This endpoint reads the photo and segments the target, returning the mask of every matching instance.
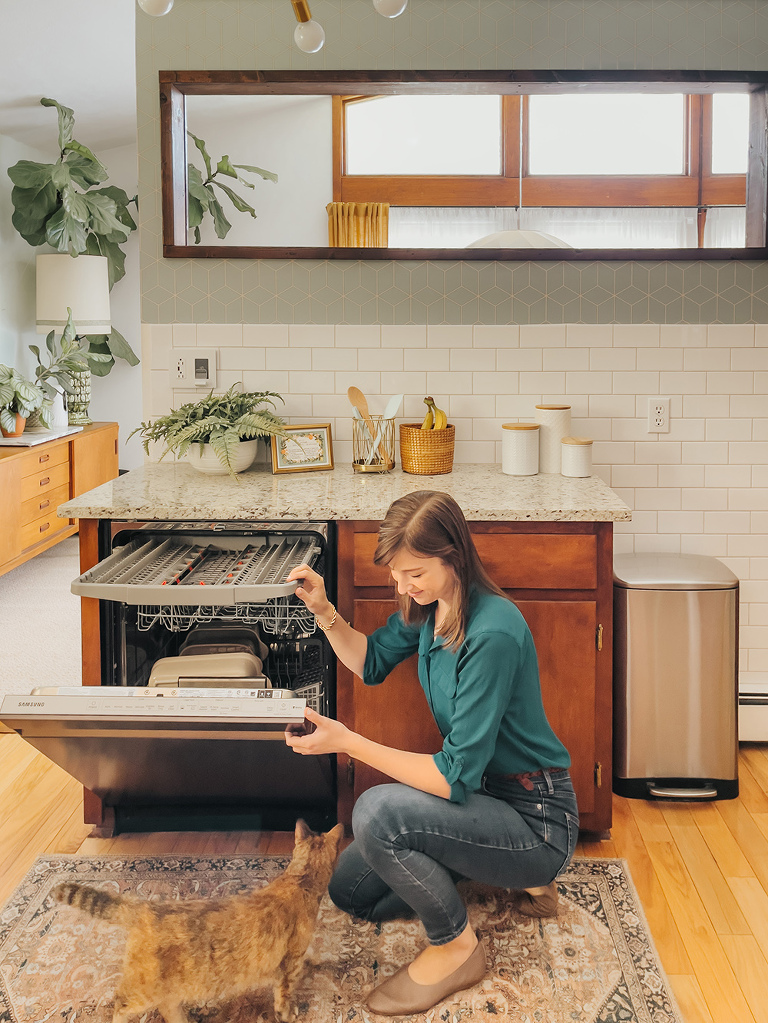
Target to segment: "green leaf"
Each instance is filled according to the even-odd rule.
[[[60,192],[66,187],[71,185],[71,178],[70,171],[66,164],[60,162],[53,166],[51,176],[51,180],[57,190]]]
[[[44,164],[25,160],[21,160],[8,169],[7,173],[14,185],[24,189],[33,189],[38,191],[50,184],[56,164]]]
[[[91,372],[94,376],[102,377],[108,375],[114,364],[114,360],[107,345],[107,335],[86,335],[89,345],[89,361]],[[91,355],[96,354],[106,356],[106,360],[96,363],[91,361]]]
[[[86,227],[82,222],[68,215],[63,206],[49,218],[46,224],[46,239],[51,246],[62,252],[69,252],[72,256],[77,255],[85,251],[86,243]]]
[[[7,431],[12,433],[15,429],[15,414],[10,412],[8,408],[2,408],[0,411],[0,425]]]
[[[116,186],[107,186],[103,188],[92,190],[90,195],[104,195],[111,199],[115,202],[116,209],[115,214],[119,221],[131,231],[136,230],[137,226],[133,218],[127,208],[130,202],[135,201],[130,199],[125,191]]]
[[[116,205],[111,197],[101,194],[88,192],[81,196],[90,213],[92,230],[104,237],[109,241],[116,242],[125,241],[130,231],[115,217]]]
[[[123,335],[113,327],[111,333],[107,336],[106,343],[112,356],[126,361],[130,366],[134,366],[138,365],[140,361]]]
[[[207,209],[210,201],[210,194],[203,181],[199,169],[192,164],[188,164],[188,189],[189,195],[194,197],[202,206],[205,211]]]
[[[204,208],[200,202],[195,197],[190,194],[188,197],[188,228],[194,228],[199,235],[199,229],[198,225],[202,222],[204,212]]]
[[[99,160],[95,161],[70,148],[65,158],[65,163],[73,180],[82,187],[87,190],[93,185],[105,180],[104,174],[105,169]]]
[[[15,208],[12,217],[12,223],[21,236],[32,245],[36,246],[44,243],[46,222],[59,206],[56,189],[50,180],[41,188],[27,188],[13,187],[11,194],[11,200]]]
[[[29,348],[36,357],[39,362],[40,360],[40,350],[38,346],[34,345],[28,345]],[[51,331],[48,337],[49,337],[56,332]],[[50,347],[49,345],[49,350],[51,350]]]
[[[236,170],[230,161],[228,155],[224,154],[217,164],[217,172],[234,178],[238,177]]]
[[[221,239],[225,238],[232,225],[227,219],[220,204],[217,199],[213,198],[210,204],[210,208],[214,221],[214,227],[217,237]]]
[[[218,430],[212,434],[209,442],[222,465],[226,467],[231,476],[236,477],[232,465],[239,443],[239,439],[236,431],[231,428],[222,430]]]
[[[90,208],[86,197],[75,191],[71,185],[67,185],[61,191],[62,205],[67,214],[82,223],[88,225],[91,218]]]
[[[228,186],[219,181],[215,180],[211,182],[212,186],[216,186],[222,190],[230,199],[235,207],[238,211],[250,213],[251,217],[255,219],[257,215],[254,209],[239,196]]]
[[[86,162],[88,166],[88,175],[93,179],[91,183],[98,183],[107,179],[109,175],[107,169],[98,159],[89,148],[72,139],[63,149],[68,153],[74,153],[78,156],[83,158]],[[79,164],[81,171],[84,165]]]
[[[211,158],[206,148],[206,143],[191,132],[186,132],[193,140],[195,145],[202,155],[205,163],[207,175],[209,179],[212,175],[212,163]]]
[[[99,241],[102,254],[106,256],[108,260],[108,268],[109,286],[111,290],[115,283],[120,280],[125,276],[125,262],[126,256],[117,242],[101,237]]]
[[[278,182],[278,175],[265,169],[250,165],[246,165],[234,164],[233,166],[236,168],[257,174],[265,180],[272,181],[276,183]]]
[[[201,233],[199,227],[195,227],[194,230],[195,243],[200,245],[201,239]]]
[[[58,112],[58,127],[59,149],[62,150],[71,142],[74,126],[74,113],[72,109],[62,105],[50,98],[41,98],[40,103],[46,107],[55,107]]]

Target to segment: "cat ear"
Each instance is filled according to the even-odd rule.
[[[326,838],[338,847],[344,836],[344,831],[345,831],[343,823],[339,823],[326,834]]]
[[[299,818],[296,822],[295,831],[295,841],[298,842],[305,840],[314,834],[303,819]]]

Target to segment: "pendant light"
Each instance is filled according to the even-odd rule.
[[[408,0],[373,0],[373,7],[382,16],[392,19],[401,15],[405,10],[407,6]]]
[[[147,14],[153,17],[160,17],[169,13],[173,6],[175,0],[138,0],[139,7]]]
[[[316,53],[324,46],[325,36],[323,28],[318,22],[312,19],[311,14],[307,0],[291,0],[295,15],[298,23],[294,32],[294,39],[299,49],[306,53]]]

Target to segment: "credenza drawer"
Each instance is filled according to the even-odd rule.
[[[592,590],[597,586],[596,538],[593,534],[473,533],[473,539],[485,569],[496,584],[505,589],[514,590]],[[355,533],[354,544],[354,586],[384,587],[393,585],[388,567],[375,565],[372,560],[377,542],[377,533]]]
[[[68,483],[53,490],[49,489],[45,492],[37,495],[33,498],[24,502],[21,507],[21,525],[23,526],[33,522],[37,519],[56,513],[59,505],[69,500],[70,492],[69,484]],[[61,520],[65,525],[69,520]]]
[[[20,459],[21,466],[20,473],[21,478],[35,475],[63,464],[69,465],[70,457],[68,443],[48,447],[44,446],[46,450],[38,449],[30,452]]]
[[[58,517],[54,508],[46,516],[35,520],[21,526],[21,545],[23,551],[46,539],[60,531],[69,527],[69,520]]]
[[[69,460],[31,475],[21,478],[21,498],[22,504],[44,494],[69,484],[70,476]]]

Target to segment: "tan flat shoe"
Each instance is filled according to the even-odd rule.
[[[370,1010],[378,1014],[390,1016],[408,1015],[413,1013],[424,1012],[452,994],[469,988],[480,982],[487,972],[485,951],[482,942],[478,942],[471,955],[460,967],[439,983],[432,985],[424,985],[414,982],[408,973],[407,965],[402,967],[390,978],[375,988],[368,997],[366,1003]]]
[[[559,897],[556,884],[553,880],[547,887],[546,891],[540,894],[533,895],[524,890],[517,892],[514,904],[514,909],[523,916],[530,918],[543,918],[557,916]]]

